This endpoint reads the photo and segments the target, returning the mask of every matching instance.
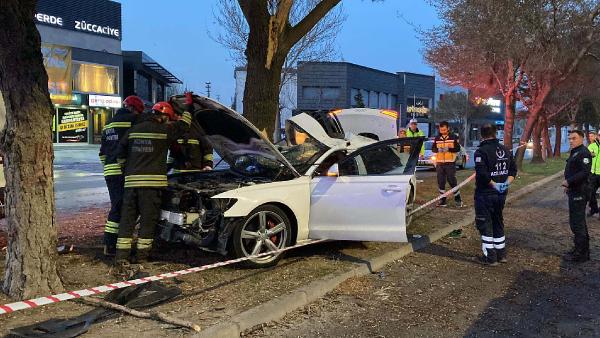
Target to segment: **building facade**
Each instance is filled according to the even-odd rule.
[[[430,133],[431,121],[431,111],[435,105],[435,76],[405,72],[392,73],[345,62],[299,62],[297,73],[297,111],[331,110],[358,107],[363,107],[395,110],[399,112],[399,125],[406,125],[411,118],[416,118],[419,122],[419,126],[426,134]]]
[[[96,143],[100,141],[100,134],[107,120],[117,108],[121,107],[123,82],[121,47],[121,4],[113,1],[103,0],[38,0],[34,18],[41,37],[44,62],[49,78],[49,88],[50,96],[55,108],[55,113],[52,122],[54,143]]]
[[[124,98],[130,95],[138,95],[149,106],[153,103],[160,101],[164,101],[168,99],[168,90],[170,86],[183,83],[178,78],[142,51],[123,51],[124,94]]]

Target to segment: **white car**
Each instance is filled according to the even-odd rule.
[[[169,242],[183,243],[237,257],[245,257],[277,250],[311,239],[407,242],[406,226],[410,220],[408,214],[414,201],[416,185],[415,172],[419,152],[423,139],[419,138],[390,140],[378,142],[360,135],[347,140],[334,114],[299,114],[288,121],[286,131],[287,145],[277,147],[267,140],[261,132],[238,113],[208,98],[195,96],[195,119],[222,160],[228,163],[228,168],[210,172],[172,175],[169,180],[170,186],[163,199],[159,238]],[[247,267],[260,267],[274,265],[281,257],[280,253],[245,261]],[[176,110],[182,110],[184,100],[181,95],[170,99]]]
[[[336,115],[343,129],[347,136],[358,135],[369,137],[376,140],[384,140],[393,139],[398,137],[398,130],[397,126],[398,114],[396,111],[384,109],[358,108],[352,108],[348,109],[341,109],[330,112]]]

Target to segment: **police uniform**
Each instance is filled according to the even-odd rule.
[[[130,257],[133,241],[133,234],[137,217],[140,216],[140,226],[135,254],[139,260],[145,260],[148,256],[153,243],[155,225],[159,221],[162,190],[168,187],[166,158],[169,146],[188,131],[192,118],[186,110],[179,121],[172,123],[162,123],[156,120],[153,116],[147,115],[145,120],[138,123],[130,129],[120,142],[119,161],[124,163],[124,185],[125,189],[121,219],[116,246],[117,251],[116,256],[117,261],[124,260]]]
[[[597,214],[599,211],[596,195],[598,188],[600,188],[600,140],[596,140],[587,147],[589,151],[594,154],[592,158],[591,172],[590,181],[590,195],[589,199],[590,215]]]
[[[574,236],[574,248],[572,252],[572,258],[576,261],[584,261],[589,259],[589,238],[585,215],[586,202],[589,195],[589,186],[588,181],[591,174],[592,160],[591,154],[585,146],[581,145],[571,150],[570,155],[566,163],[564,177],[568,185],[567,190],[569,209],[569,224]]]
[[[115,254],[117,238],[121,215],[121,210],[124,191],[124,178],[121,166],[117,160],[119,142],[136,121],[137,115],[124,108],[120,108],[113,118],[104,126],[101,136],[101,143],[99,155],[103,168],[104,175],[110,198],[111,206],[105,226],[104,232],[105,254],[111,255]]]
[[[461,147],[457,136],[450,134],[444,136],[440,135],[435,138],[432,147],[432,152],[436,154],[436,171],[439,191],[440,195],[445,193],[446,180],[452,189],[457,186],[456,171],[455,161]],[[456,191],[454,194],[455,201],[458,205],[462,205],[462,201],[460,191]],[[440,206],[446,206],[446,196],[440,200]]]
[[[503,213],[506,198],[507,190],[501,191],[497,190],[492,182],[501,184],[507,182],[509,177],[515,177],[517,173],[516,165],[511,151],[507,150],[496,138],[482,141],[474,155],[475,161],[476,179],[475,200],[476,226],[480,233],[482,242],[483,258],[485,263],[494,264],[505,259],[506,255]]]

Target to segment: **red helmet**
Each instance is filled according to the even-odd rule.
[[[173,107],[167,102],[162,101],[164,102],[157,102],[152,108],[152,110],[168,116],[169,120],[173,121],[176,120],[175,115],[175,113]]]
[[[141,98],[140,97],[131,95],[133,96],[128,96],[123,102],[124,106],[126,107],[130,106],[134,108],[134,110],[138,112],[138,113],[142,113],[144,110],[144,104]]]

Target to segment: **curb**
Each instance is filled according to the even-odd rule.
[[[305,286],[292,291],[287,294],[257,306],[233,316],[228,321],[213,325],[192,336],[196,338],[223,337],[240,337],[241,332],[258,325],[280,319],[288,313],[311,303],[337,288],[340,284],[350,278],[368,275],[409,254],[424,248],[430,244],[443,238],[453,231],[471,225],[475,216],[474,211],[469,211],[461,221],[437,230],[430,234],[402,245],[398,249],[370,259],[365,259],[365,263],[343,273],[334,273],[316,280]],[[513,193],[507,198],[507,202],[512,202],[553,180],[563,175],[562,171],[530,184]]]

